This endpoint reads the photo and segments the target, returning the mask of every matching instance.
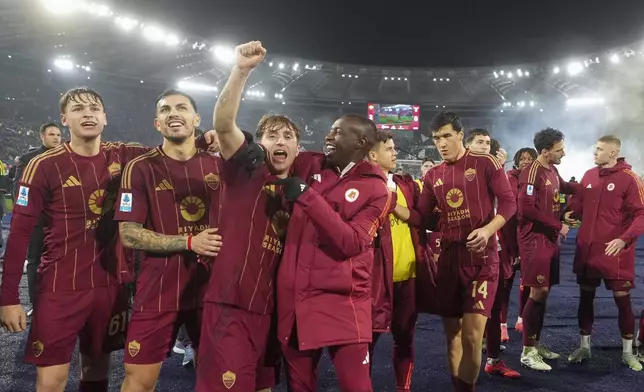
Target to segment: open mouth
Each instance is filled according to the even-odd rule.
[[[272,154],[274,160],[278,162],[283,162],[287,159],[288,155],[288,154],[285,150],[279,149],[277,150],[275,150]]]
[[[334,153],[336,150],[336,149],[335,145],[330,143],[326,143],[325,147],[325,151],[327,155]]]
[[[184,124],[182,121],[178,120],[173,120],[169,122],[168,123],[168,127],[171,128],[179,128],[183,126]]]
[[[96,122],[90,121],[85,121],[81,123],[81,126],[86,127],[94,127],[98,124]]]

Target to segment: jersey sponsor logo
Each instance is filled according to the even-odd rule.
[[[351,203],[356,201],[357,200],[359,196],[359,191],[353,187],[345,192],[345,200]]]
[[[93,192],[90,196],[88,200],[88,206],[91,211],[96,215],[100,215],[111,210],[114,204],[114,200],[115,196],[110,197],[107,195],[105,190],[100,189]]]
[[[131,357],[135,357],[140,351],[141,346],[139,342],[135,340],[128,342],[128,352]]]
[[[220,182],[220,177],[216,174],[212,173],[208,173],[204,178],[204,180],[208,187],[209,187],[213,190],[217,190],[219,188]]]
[[[32,352],[34,356],[38,358],[39,357],[41,356],[44,350],[44,345],[41,341],[37,340],[36,341],[32,343]]]
[[[206,209],[204,202],[200,198],[193,196],[188,196],[181,201],[180,206],[180,211],[182,216],[186,221],[191,222],[195,222],[200,220],[204,216]]]
[[[264,192],[271,197],[276,197],[277,195],[277,190],[276,185],[267,185],[263,187]]]
[[[526,190],[526,194],[530,196],[532,196],[534,192],[534,186],[532,185],[528,185]]]
[[[222,374],[222,380],[223,384],[227,389],[231,389],[234,385],[236,380],[236,375],[235,373],[230,371],[226,371],[226,372]]]
[[[458,208],[462,205],[464,200],[464,196],[461,190],[457,188],[452,188],[454,189],[449,190],[446,195],[446,201],[449,206],[454,209]]]
[[[29,187],[21,186],[20,186],[18,194],[18,197],[16,201],[16,204],[22,206],[27,206],[28,204]]]
[[[121,197],[119,211],[122,212],[131,212],[132,210],[132,194],[130,193],[123,193]]]
[[[607,190],[609,191],[613,191],[615,189],[615,185],[614,183],[610,183],[609,185],[608,183]]]
[[[470,168],[466,170],[464,174],[467,181],[473,181],[476,175],[476,170],[472,168]]]
[[[157,186],[155,189],[155,191],[160,191],[173,190],[173,188],[171,184],[165,179],[163,179]]]
[[[81,183],[75,176],[71,175],[66,181],[63,185],[63,188],[74,187],[83,185]]]
[[[121,174],[121,164],[117,162],[113,162],[115,163],[110,164],[108,168],[108,170],[111,176],[113,177],[117,176]]]

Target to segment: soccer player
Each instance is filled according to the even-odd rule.
[[[422,186],[422,180],[426,174],[432,167],[436,165],[435,161],[430,158],[426,158],[422,161],[421,168],[421,175],[419,181],[418,179],[419,186]]]
[[[580,296],[578,308],[578,320],[581,338],[580,347],[568,357],[569,362],[578,363],[591,358],[590,338],[594,319],[594,301],[596,289],[603,280],[607,289],[612,291],[618,311],[618,323],[623,343],[622,362],[635,371],[642,371],[642,366],[632,352],[635,323],[631,302],[630,292],[635,286],[635,246],[638,236],[644,234],[644,186],[640,178],[631,170],[631,166],[624,159],[619,157],[622,142],[616,136],[608,135],[602,137],[597,141],[594,154],[594,162],[596,166],[585,173],[581,181],[581,192],[572,197],[571,210],[565,214],[568,221],[574,225],[574,219],[582,220],[577,237],[577,243],[573,269],[577,276],[577,281],[580,287]]]
[[[520,268],[520,263],[518,243],[518,220],[516,214],[504,227],[501,231],[501,237],[502,249],[500,257],[509,257],[514,259],[513,264],[514,268]],[[538,157],[535,148],[525,147],[517,151],[513,159],[513,169],[507,172],[508,178],[512,189],[518,201],[518,182],[521,171],[530,165]],[[518,318],[514,328],[519,332],[523,332],[523,322],[521,317],[525,304],[529,297],[530,291],[524,289],[522,276],[520,282]],[[508,290],[504,299],[501,318],[502,326],[502,332],[504,329],[507,336],[507,319],[511,290]]]
[[[523,351],[521,355],[522,366],[539,371],[550,371],[551,367],[543,359],[556,359],[561,357],[539,342],[544,319],[546,302],[551,287],[559,283],[559,237],[568,235],[569,226],[560,221],[560,212],[559,193],[577,194],[578,184],[568,183],[561,178],[556,168],[565,154],[564,149],[564,135],[559,130],[548,128],[535,133],[534,146],[538,153],[537,159],[528,167],[522,171],[519,177],[519,211],[518,222],[521,269],[524,287],[530,287],[530,295],[523,312],[524,331],[523,336]]]
[[[283,184],[285,197],[294,202],[294,210],[290,221],[287,245],[278,273],[278,333],[286,363],[288,387],[293,391],[314,391],[317,387],[317,367],[324,347],[329,349],[338,378],[340,389],[344,391],[371,392],[369,345],[372,341],[371,294],[371,271],[374,258],[372,243],[375,234],[388,214],[391,195],[381,169],[365,161],[367,155],[376,142],[377,130],[373,121],[359,115],[345,115],[335,121],[326,140],[326,155],[322,158],[320,171],[313,176],[319,178],[308,185],[296,176],[278,181]]]
[[[33,159],[27,164],[18,190],[3,272],[0,314],[2,325],[11,332],[23,332],[26,327],[26,317],[19,300],[18,291],[24,260],[33,230],[42,215],[45,237],[33,318],[26,349],[26,361],[37,365],[37,391],[64,391],[68,378],[69,365],[78,337],[80,341],[81,369],[80,391],[102,392],[108,390],[109,351],[123,348],[127,319],[127,299],[123,284],[131,279],[131,270],[116,253],[117,227],[113,220],[113,206],[117,195],[122,166],[130,160],[148,150],[123,144],[101,142],[101,135],[107,122],[102,97],[92,89],[78,88],[69,91],[61,97],[60,106],[62,124],[70,129],[70,141],[48,151]]]
[[[197,150],[194,134],[200,120],[194,100],[181,91],[169,90],[159,96],[156,103],[155,127],[164,136],[163,145],[129,162],[124,171],[119,196],[119,205],[114,218],[120,222],[120,236],[125,247],[141,250],[141,263],[136,285],[137,291],[127,334],[127,341],[124,361],[126,374],[121,392],[154,391],[163,360],[168,356],[177,336],[179,328],[184,324],[193,347],[198,351],[204,290],[209,277],[208,266],[198,260],[198,254],[207,258],[216,256],[221,246],[221,237],[217,234],[220,186],[219,159],[212,158],[207,152]]]
[[[516,203],[503,168],[495,157],[485,154],[479,154],[463,147],[464,133],[460,118],[454,112],[441,112],[432,119],[430,126],[435,144],[444,161],[430,170],[425,177],[419,210],[426,220],[430,220],[436,206],[440,209],[441,250],[438,263],[437,289],[440,296],[441,310],[448,346],[449,368],[456,391],[473,391],[480,370],[483,333],[494,302],[499,274],[498,246],[495,234],[516,211]],[[495,216],[494,201],[498,202],[498,212]]]
[[[392,271],[384,275],[393,283],[392,292],[391,331],[393,335],[393,365],[396,377],[396,391],[409,391],[411,387],[411,379],[414,362],[413,335],[418,314],[415,308],[416,260],[424,255],[420,242],[420,231],[421,221],[419,213],[415,210],[420,194],[420,190],[415,181],[409,176],[400,176],[392,174],[396,167],[396,149],[392,134],[378,131],[377,142],[368,155],[369,161],[381,168],[385,175],[389,176],[388,185],[394,195],[388,221],[383,224],[383,229],[379,231],[378,237],[380,248],[384,250],[386,264]],[[384,295],[389,292],[376,287],[375,282],[371,292],[377,299],[377,293]],[[374,308],[374,320],[379,321],[377,315],[382,306]],[[374,333],[372,348],[376,343],[380,333]],[[377,268],[374,263],[374,273]]]
[[[252,142],[252,137],[238,129],[236,119],[245,84],[252,70],[264,60],[266,53],[260,42],[255,41],[236,47],[236,63],[214,109],[214,126],[217,133],[221,157],[225,159],[220,168],[221,181],[224,188],[221,204],[225,206],[219,213],[220,231],[227,239],[211,268],[211,276],[204,301],[203,324],[197,360],[197,392],[235,391],[246,392],[270,388],[276,384],[275,362],[268,343],[277,336],[271,333],[275,296],[275,272],[282,255],[289,214],[278,186],[270,185],[275,179],[287,177],[297,154],[300,132],[294,123],[285,116],[264,116],[258,125],[256,135],[263,147]]]

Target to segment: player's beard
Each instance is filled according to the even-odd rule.
[[[170,142],[177,145],[183,144],[188,138],[189,137],[177,135],[164,135],[164,138]]]

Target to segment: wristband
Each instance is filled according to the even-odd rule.
[[[188,235],[187,244],[187,249],[188,251],[192,251],[192,240],[193,236],[191,234],[189,237]]]

